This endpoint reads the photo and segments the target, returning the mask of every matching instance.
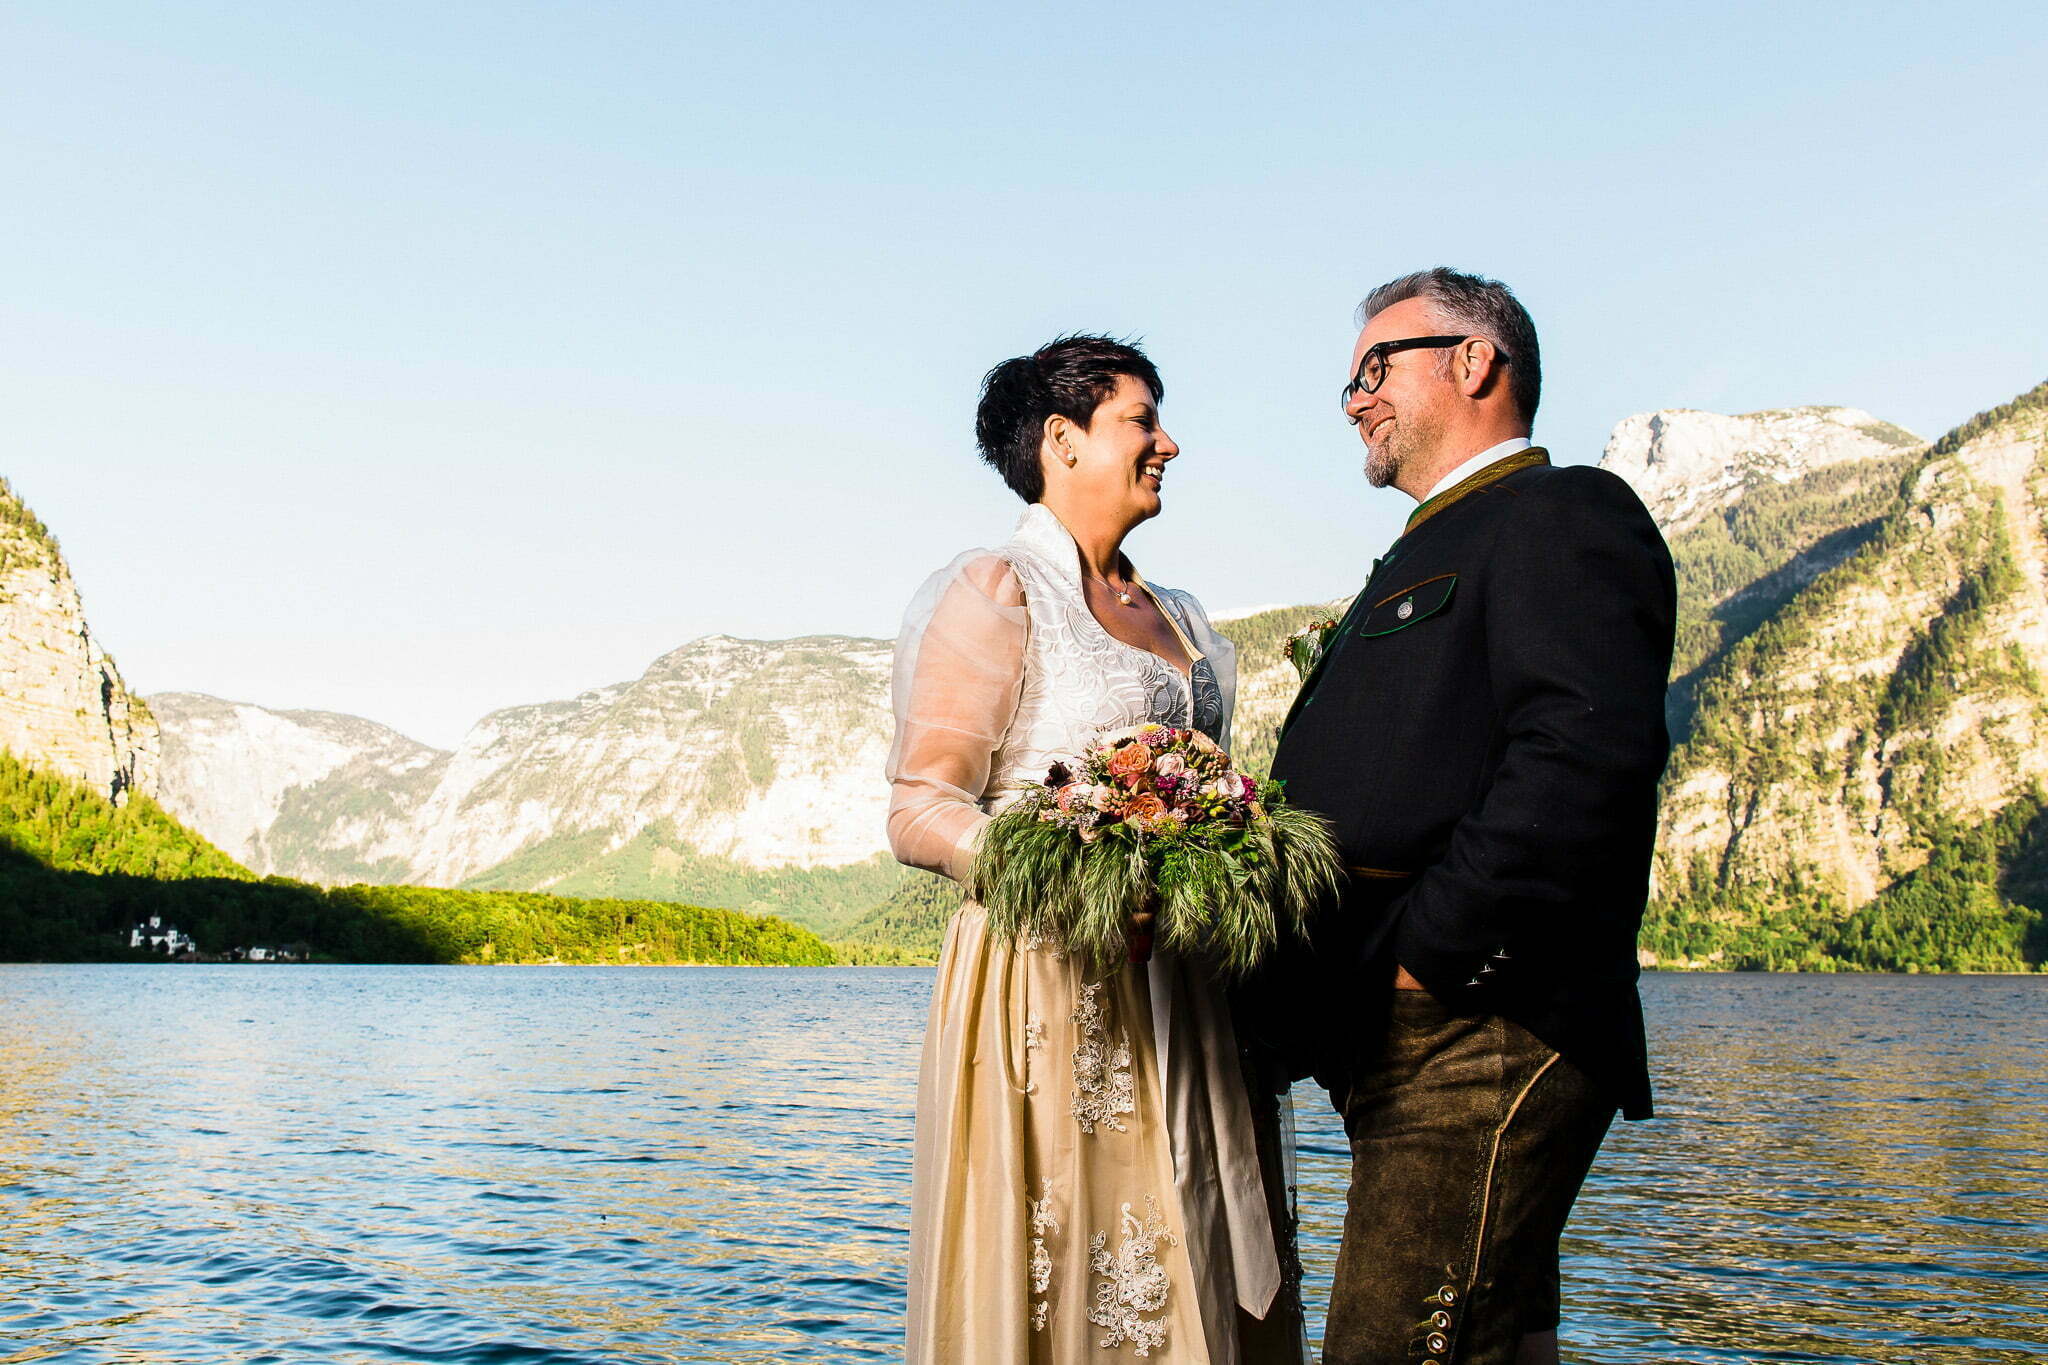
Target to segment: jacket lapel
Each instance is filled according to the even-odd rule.
[[[1333,632],[1328,646],[1303,682],[1280,728],[1281,739],[1303,708],[1310,703],[1316,687],[1357,626],[1361,613],[1367,609],[1382,572],[1397,558],[1405,539],[1435,515],[1521,470],[1550,464],[1546,448],[1533,447],[1496,461],[1419,505],[1411,514],[1401,536],[1373,566],[1373,572]]]

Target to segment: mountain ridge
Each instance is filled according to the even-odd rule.
[[[2040,888],[2017,874],[2037,843],[2030,814],[2048,780],[2048,535],[2048,383],[1965,423],[1916,454],[1856,545],[1702,671],[1694,719],[1668,767],[1647,950],[1661,961],[1810,965],[1829,946],[1911,962],[1893,925],[1889,943],[1870,926],[1938,880],[1947,894],[1920,900],[1976,917],[1972,925],[1949,925],[1973,962],[2016,969],[2037,961]],[[1977,848],[1960,873],[1955,849]]]
[[[1985,440],[2039,453],[2040,433],[2005,430],[2036,409],[2026,394],[1931,443],[1857,409],[1807,407],[1722,417],[1674,408],[1618,423],[1601,463],[1636,482],[1666,519],[1681,588],[1679,643],[1669,704],[1675,747],[1657,863],[1657,906],[1645,942],[1655,962],[1863,961],[1878,950],[1869,924],[1894,913],[1929,863],[1930,844],[1893,802],[1860,837],[1832,834],[1842,855],[1796,866],[1766,854],[1813,845],[1806,834],[1757,818],[1732,794],[1768,790],[1788,762],[1823,767],[1841,756],[1797,729],[1798,715],[1764,715],[1758,708],[1778,684],[1758,682],[1853,567],[1883,561],[1890,612],[1857,666],[1872,679],[1863,727],[1873,734],[1897,726],[1901,746],[1929,704],[1916,659],[1950,660],[1969,621],[2001,609],[2013,587],[1999,568],[1994,522],[1969,493],[1993,467]],[[394,878],[684,896],[695,885],[720,888],[722,902],[756,909],[802,907],[788,913],[883,957],[902,950],[903,934],[929,953],[948,897],[881,854],[889,640],[815,634],[786,642],[703,636],[660,655],[638,678],[583,692],[575,699],[506,709],[482,720],[457,749],[420,762],[413,773],[428,795],[358,775],[355,789],[282,803],[266,847],[339,868],[384,867]],[[1343,601],[1238,614],[1220,627],[1240,648],[1239,713],[1233,747],[1247,766],[1263,767],[1295,682],[1279,640],[1314,616],[1341,611]],[[2016,858],[1999,835],[2014,781],[1986,796],[1991,774],[2034,775],[2031,760],[1977,758],[1949,829]],[[2032,496],[2033,455],[2009,453],[1996,480],[2007,507]],[[1750,732],[1778,767],[1725,758],[1729,735]],[[2029,574],[2048,561],[2032,542],[2012,551],[2025,526],[2000,512],[2009,553],[2019,553]],[[2006,928],[1973,960],[2011,960]],[[1920,768],[1885,759],[1902,796]],[[2027,654],[2042,642],[2023,631],[2002,640]],[[1853,622],[1827,647],[1851,655]],[[1871,849],[1916,838],[1918,853]]]

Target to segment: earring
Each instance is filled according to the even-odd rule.
[[[1070,450],[1063,452],[1064,462],[1071,468],[1076,466],[1077,462],[1077,456]]]

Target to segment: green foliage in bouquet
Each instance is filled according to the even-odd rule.
[[[1283,653],[1289,663],[1296,669],[1298,677],[1305,681],[1327,651],[1330,640],[1338,624],[1337,619],[1325,617],[1311,622],[1286,637],[1282,646]]]
[[[989,822],[978,845],[973,884],[994,933],[1059,944],[1098,976],[1131,958],[1133,914],[1154,909],[1157,939],[1176,952],[1204,958],[1226,977],[1247,974],[1286,936],[1306,939],[1310,916],[1336,892],[1342,864],[1333,838],[1322,816],[1287,805],[1278,782],[1258,783],[1234,770],[1227,755],[1199,732],[1150,724],[1106,737],[1090,749],[1076,769],[1060,764]]]

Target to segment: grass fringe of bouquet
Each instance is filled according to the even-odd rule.
[[[975,862],[974,889],[994,934],[1055,942],[1082,959],[1092,975],[1104,974],[1125,963],[1131,914],[1143,906],[1154,884],[1147,851],[1157,857],[1160,895],[1155,931],[1159,945],[1206,960],[1226,978],[1241,978],[1255,968],[1286,935],[1306,941],[1310,916],[1336,892],[1341,858],[1326,822],[1313,812],[1275,803],[1259,824],[1245,830],[1230,853],[1170,834],[1148,841],[1125,826],[1110,827],[1094,843],[1082,844],[1070,829],[1038,819],[1038,803],[1027,800],[995,816],[983,833]]]

